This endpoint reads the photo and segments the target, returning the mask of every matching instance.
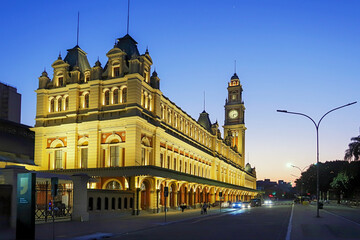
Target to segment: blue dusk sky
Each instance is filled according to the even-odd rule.
[[[203,95],[206,91],[206,108],[212,122],[218,121],[222,127],[224,120],[224,109],[228,83],[234,72],[234,59],[237,63],[236,70],[244,90],[246,137],[246,161],[256,167],[258,180],[265,179],[294,181],[300,173],[297,169],[285,166],[289,162],[302,168],[316,162],[316,137],[314,123],[303,117],[275,112],[280,109],[305,113],[317,120],[330,109],[359,100],[360,92],[360,46],[360,1],[327,1],[249,0],[245,1],[229,0],[216,1],[194,0],[171,1],[159,0],[132,0],[130,6],[130,34],[138,43],[139,52],[144,53],[147,46],[161,81],[161,91],[196,120],[203,109]],[[79,46],[86,52],[91,66],[99,59],[104,67],[107,60],[106,53],[113,47],[115,39],[126,35],[127,0],[108,1],[3,1],[0,10],[0,51],[1,81],[17,88],[22,97],[22,123],[33,127],[36,110],[36,91],[38,79],[45,67],[52,78],[51,64],[56,60],[60,52],[65,58],[66,50],[76,46],[77,12],[80,11],[80,31]],[[324,118],[320,127],[320,162],[342,159],[351,137],[359,135],[360,119],[360,103],[334,112]]]

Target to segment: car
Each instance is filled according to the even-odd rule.
[[[229,207],[229,202],[223,202],[220,204],[222,205],[220,206],[224,208]]]
[[[272,205],[273,203],[273,201],[269,199],[265,200],[264,201],[264,205]]]
[[[231,207],[232,205],[232,208],[242,208],[242,204],[244,204],[240,201],[232,203]]]
[[[251,207],[256,207],[261,206],[261,199],[251,199],[250,204],[251,202]]]
[[[251,207],[251,203],[249,202],[243,202],[242,204],[242,208],[246,209],[244,208],[250,208]]]

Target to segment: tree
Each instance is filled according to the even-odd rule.
[[[352,142],[348,145],[349,147],[345,152],[344,160],[351,161],[352,157],[355,161],[358,161],[360,156],[360,136],[357,136],[357,137],[350,138]]]
[[[338,194],[338,203],[340,203],[341,197],[340,197],[342,193],[346,192],[350,187],[350,179],[351,179],[345,171],[343,171],[339,173],[338,174],[333,180],[330,184],[330,185],[333,189],[337,190]]]

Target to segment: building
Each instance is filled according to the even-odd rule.
[[[152,59],[148,51],[143,54],[139,53],[136,42],[129,34],[117,40],[114,47],[107,52],[108,61],[103,68],[98,59],[92,68],[88,62],[87,55],[79,46],[69,49],[64,60],[60,55],[53,65],[53,79],[44,71],[39,78],[39,87],[36,91],[37,95],[37,106],[35,132],[35,164],[39,166],[37,170],[69,175],[84,173],[94,178],[88,185],[88,211],[95,210],[129,208],[137,212],[144,210],[155,212],[161,211],[166,203],[171,209],[183,203],[196,208],[202,202],[217,202],[223,196],[222,201],[248,200],[257,194],[255,169],[244,163],[245,142],[244,105],[242,98],[242,87],[236,73],[230,80],[228,88],[229,97],[225,106],[224,140],[221,136],[218,123],[211,123],[207,112],[203,111],[197,121],[190,116],[160,91],[160,79],[154,70],[151,74]],[[169,188],[169,197],[164,197],[165,186]]]
[[[15,123],[20,123],[21,109],[21,96],[18,92],[17,94],[17,89],[13,87],[0,82],[0,119],[4,119],[10,121],[17,122]]]

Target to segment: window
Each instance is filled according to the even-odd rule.
[[[113,71],[114,69],[114,77],[116,77],[120,76],[120,67],[114,67]]]
[[[58,98],[57,103],[58,103],[57,110],[58,111],[60,112],[62,109],[62,98],[60,98],[62,97]]]
[[[170,156],[168,156],[167,159],[167,168],[170,169]]]
[[[145,154],[146,154],[145,148],[142,148],[141,151],[141,164],[142,166],[146,165],[146,161],[145,156],[146,158]]]
[[[189,169],[190,174],[192,174],[192,173],[191,170],[192,172],[191,164],[190,162]]]
[[[121,190],[121,184],[119,182],[115,181],[110,181],[108,184],[107,182],[106,189],[111,190]]]
[[[187,173],[187,162],[184,162],[184,169],[185,167],[184,172]]]
[[[84,97],[84,108],[89,108],[89,94],[85,94]]]
[[[81,168],[87,168],[88,156],[88,148],[81,148]]]
[[[127,101],[127,88],[126,87],[122,89],[122,103],[126,103]]]
[[[54,101],[53,97],[50,101],[50,112],[54,112],[54,107],[55,109],[54,104],[55,106]]]
[[[117,89],[116,88],[113,92],[113,104],[118,104],[119,102],[119,90]]]
[[[160,167],[164,167],[163,164],[164,166],[163,160],[164,162],[163,157],[164,159],[163,153],[160,153]]]
[[[91,211],[93,210],[93,199],[94,198],[90,197],[88,203],[88,210]]]
[[[111,167],[115,167],[119,166],[119,146],[111,146],[110,149],[110,165]]]
[[[173,169],[176,170],[176,158],[174,158],[174,160]]]
[[[55,150],[55,169],[62,169],[62,150]]]
[[[181,173],[182,169],[182,160],[180,160],[179,163],[179,170]]]
[[[63,86],[63,77],[59,77],[58,80],[58,86]]]
[[[104,105],[109,105],[110,101],[109,102],[110,99],[109,90],[108,90],[104,92]]]
[[[63,110],[68,110],[69,108],[69,97],[66,97],[65,100],[65,109]]]

